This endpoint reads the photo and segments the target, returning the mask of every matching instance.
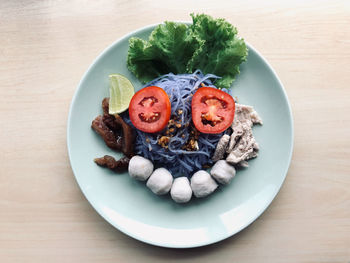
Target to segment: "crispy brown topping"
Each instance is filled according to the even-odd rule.
[[[197,140],[199,136],[200,133],[199,132],[196,128],[192,127],[191,133],[190,131],[191,137],[192,135],[194,139],[195,138]]]
[[[175,124],[173,123],[175,123],[173,118],[175,117],[172,116],[168,123],[168,127],[169,127],[173,125]]]
[[[166,149],[167,149],[171,138],[177,133],[179,128],[186,127],[186,128],[191,124],[187,123],[183,125],[180,122],[176,121],[176,117],[174,114],[169,121],[168,124],[166,131],[163,134],[158,140],[158,144],[162,147]],[[191,151],[195,151],[199,150],[198,143],[199,132],[193,127],[195,126],[191,126],[191,130],[189,136],[189,137],[186,143],[182,148],[184,150]],[[177,113],[181,114],[184,112],[180,109]],[[182,138],[186,138],[186,137],[185,133],[181,135]]]
[[[165,148],[168,144],[170,140],[170,137],[168,136],[163,136],[158,139],[158,144],[163,147]]]
[[[186,144],[184,148],[185,150],[190,151],[196,151],[200,148],[198,148],[198,144],[197,140],[196,140],[193,138],[191,138]]]
[[[199,134],[198,130],[191,126],[191,129],[189,138],[187,142],[183,148],[184,150],[191,151],[195,151],[199,150],[198,141]]]

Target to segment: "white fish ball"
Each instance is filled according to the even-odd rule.
[[[173,180],[173,176],[171,174],[167,169],[163,168],[157,168],[151,175],[147,182],[147,187],[151,189],[153,193],[158,194],[156,195],[161,195],[165,194],[169,192],[171,188]]]
[[[215,181],[210,175],[209,173],[203,170],[201,170],[193,174],[193,175],[191,179],[191,187],[194,195],[199,198],[207,196],[213,192],[214,192],[218,185]]]
[[[220,160],[215,163],[210,172],[213,178],[222,184],[228,184],[232,180],[236,173],[236,172],[235,168],[224,160]]]
[[[149,178],[153,171],[154,167],[153,163],[149,160],[141,156],[133,156],[129,162],[128,170],[129,174],[131,177],[141,181],[145,181]]]
[[[179,178],[175,178],[172,185],[170,193],[173,200],[178,203],[184,203],[189,202],[192,196],[192,190],[190,184],[190,183],[187,177],[177,177]]]

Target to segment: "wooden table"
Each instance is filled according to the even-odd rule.
[[[0,4],[0,115],[1,119],[0,138],[0,262],[160,262],[180,260],[187,262],[350,262],[350,1],[292,1],[288,2],[244,1],[150,1],[114,1],[110,0],[94,1],[18,1],[2,0]],[[153,247],[130,238],[112,227],[97,214],[83,196],[74,178],[68,159],[66,144],[66,125],[70,102],[81,76],[97,55],[108,45],[128,32],[150,24],[170,20],[189,20],[190,12],[204,12],[217,17],[224,17],[238,27],[241,36],[262,53],[275,69],[284,84],[292,106],[295,124],[295,145],[292,163],[286,180],[279,194],[265,213],[248,228],[228,240],[206,247],[184,250],[175,250]]]

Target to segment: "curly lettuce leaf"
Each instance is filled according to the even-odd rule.
[[[158,26],[152,31],[148,41],[137,38],[131,38],[129,41],[129,48],[127,64],[130,71],[134,73],[142,82],[147,82],[158,76],[166,74],[171,72],[175,74],[186,72],[186,66],[194,52],[198,47],[198,41],[188,34],[188,26],[182,23],[166,22]]]
[[[211,73],[222,77],[221,79],[217,80],[215,84],[220,88],[229,88],[235,77],[239,72],[239,67],[242,62],[246,60],[248,52],[247,48],[243,40],[237,37],[237,29],[223,19],[214,19],[207,15],[195,15],[191,14],[193,21],[191,28],[193,36],[197,38],[201,43],[200,47],[195,52],[187,66],[187,71],[192,72],[200,68],[204,74]]]
[[[137,38],[131,38],[129,41],[129,47],[127,63],[128,69],[142,82],[146,82],[151,80],[160,75],[167,70],[166,65],[161,62],[156,60],[157,55],[153,48],[149,45],[147,41]]]
[[[220,88],[229,88],[235,77],[239,72],[239,67],[242,62],[246,60],[248,52],[247,48],[243,40],[237,37],[237,29],[229,23],[223,19],[215,19],[207,15],[192,15],[193,23],[190,27],[182,23],[166,22],[156,27],[152,32],[148,41],[137,38],[131,38],[129,42],[129,48],[127,64],[130,71],[134,73],[138,79],[143,82],[147,82],[157,77],[171,72],[175,74],[186,73],[191,73],[198,69],[202,70],[203,73],[212,73],[222,77],[214,83]]]

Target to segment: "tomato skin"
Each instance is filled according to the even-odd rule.
[[[235,108],[235,102],[231,95],[218,89],[209,87],[203,87],[199,88],[193,96],[191,105],[192,109],[192,120],[197,130],[203,133],[214,134],[220,133],[224,131],[229,128],[232,123],[234,118]]]
[[[144,88],[135,93],[130,102],[129,107],[129,113],[130,119],[134,126],[138,129],[144,132],[151,133],[159,132],[165,128],[170,118],[171,112],[171,104],[169,98],[167,94],[164,90],[159,87],[153,86],[148,87]]]

